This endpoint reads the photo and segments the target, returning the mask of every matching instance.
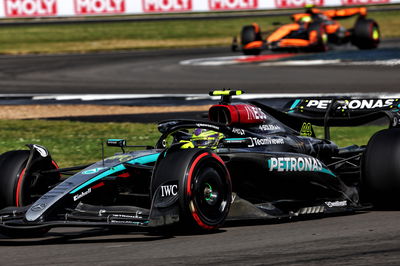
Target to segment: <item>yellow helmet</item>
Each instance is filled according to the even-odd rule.
[[[312,20],[311,16],[304,16],[300,18],[299,21],[299,22],[304,23],[310,23]]]
[[[219,142],[224,136],[223,134],[212,130],[198,128],[196,129],[195,129],[192,136],[191,141],[195,147],[200,148],[209,148],[213,149],[217,148]]]

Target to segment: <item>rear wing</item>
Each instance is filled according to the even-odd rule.
[[[389,127],[400,127],[400,99],[393,98],[379,99],[329,98],[331,99],[313,98],[308,99],[295,99],[288,102],[283,109],[283,111],[279,111],[268,106],[256,102],[252,102],[262,109],[278,119],[282,122],[295,129],[299,128],[305,123],[309,123],[313,125],[325,127],[325,138],[330,139],[329,127],[342,127],[357,126],[372,122],[383,118],[387,119]]]
[[[313,124],[322,126],[328,114],[329,125],[334,126],[349,126],[360,125],[374,121],[374,120],[386,117],[390,120],[392,126],[398,126],[398,119],[400,116],[400,100],[395,98],[387,99],[351,99],[338,98],[334,99],[296,99],[288,103],[285,111],[289,114],[314,121]]]

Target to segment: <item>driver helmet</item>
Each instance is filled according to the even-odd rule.
[[[191,142],[193,143],[195,147],[200,148],[209,148],[213,149],[217,148],[219,142],[224,136],[223,134],[212,130],[198,128],[196,129],[195,129],[191,138]]]
[[[300,18],[299,21],[301,23],[310,23],[312,20],[311,16],[304,16]]]

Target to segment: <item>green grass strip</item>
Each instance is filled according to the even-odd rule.
[[[24,144],[39,144],[48,148],[54,159],[58,162],[61,167],[66,167],[76,165],[81,165],[101,160],[101,142],[109,138],[119,138],[126,139],[129,145],[154,145],[160,135],[155,124],[123,123],[91,123],[64,121],[28,120],[2,120],[0,128],[0,154],[10,150],[27,149]],[[345,128],[333,128],[331,132],[332,138],[339,146],[346,146],[354,144],[362,145],[367,143],[371,135],[375,132],[383,128],[379,126],[363,126],[365,127]],[[120,151],[120,148],[109,147],[105,147],[105,156],[111,156]],[[316,133],[319,138],[323,136],[323,128],[315,128]]]
[[[288,15],[279,17],[247,18],[196,20],[167,21],[157,22],[124,22],[89,24],[50,25],[14,26],[0,26],[0,54],[54,53],[75,52],[89,52],[115,50],[171,48],[217,46],[224,46],[229,47],[233,36],[238,35],[243,25],[259,22],[263,31],[273,29],[272,22],[278,21],[284,23],[290,22]],[[386,38],[400,37],[400,11],[370,13],[369,17],[374,18],[381,26],[382,35]],[[354,23],[354,18],[349,20],[343,20],[342,24],[347,27],[351,27]]]

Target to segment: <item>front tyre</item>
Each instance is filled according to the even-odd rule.
[[[260,47],[250,48],[246,48],[246,45],[250,44],[253,42],[262,40],[261,36],[260,27],[256,24],[252,24],[254,25],[248,25],[243,27],[241,33],[241,41],[243,53],[246,55],[258,55],[262,52]]]
[[[374,134],[369,141],[365,152],[363,156],[362,167],[362,196],[376,205],[383,206],[400,207],[400,201],[400,129],[388,129],[382,130]]]
[[[30,204],[47,191],[49,185],[58,181],[59,178],[59,174],[52,174],[41,179],[36,173],[41,170],[48,170],[57,168],[57,165],[52,161],[33,159],[29,167],[27,165],[30,155],[30,151],[24,150],[13,150],[0,155],[0,208],[11,206],[25,206]]]
[[[224,222],[228,214],[231,202],[231,181],[227,170],[223,162],[218,156],[213,153],[208,151],[201,150],[195,154],[187,170],[187,176],[181,180],[181,188],[182,186],[180,201],[182,221],[188,226],[194,227],[201,230],[213,230],[219,228]]]

